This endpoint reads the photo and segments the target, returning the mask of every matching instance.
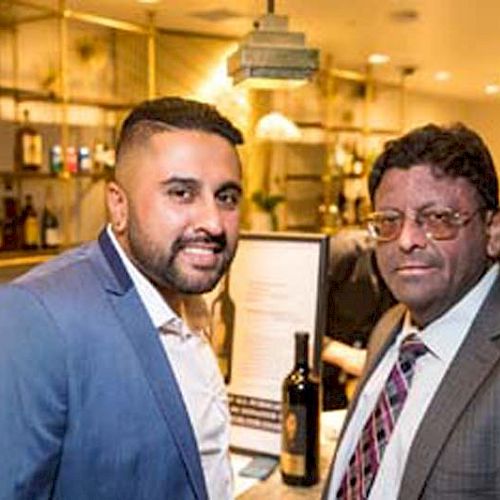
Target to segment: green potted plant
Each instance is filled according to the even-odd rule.
[[[285,197],[280,194],[270,194],[266,193],[262,190],[258,190],[252,194],[251,199],[260,210],[268,215],[270,219],[271,223],[271,230],[278,230],[278,219],[276,211],[276,207],[282,202],[284,201]]]

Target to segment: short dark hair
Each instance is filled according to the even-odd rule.
[[[242,133],[226,118],[219,113],[214,106],[198,101],[176,97],[163,97],[142,102],[134,108],[126,118],[122,124],[117,144],[117,158],[119,158],[124,147],[131,142],[138,132],[146,134],[144,137],[163,131],[183,129],[184,130],[197,130],[216,134],[226,139],[234,146],[244,143]]]
[[[498,181],[492,157],[485,143],[478,134],[460,123],[448,126],[441,126],[430,124],[413,130],[401,137],[387,142],[383,151],[374,163],[369,179],[369,189],[370,197],[373,203],[376,191],[385,172],[392,168],[409,169],[416,165],[429,165],[437,175],[446,175],[452,177],[463,177],[469,181],[481,197],[487,209],[498,210]]]

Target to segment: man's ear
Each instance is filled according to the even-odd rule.
[[[110,222],[113,229],[116,234],[122,234],[126,228],[128,223],[128,200],[125,192],[121,186],[114,181],[110,181],[106,187],[106,201]]]
[[[500,260],[500,211],[492,212],[487,214],[487,232],[488,238],[487,249],[487,253],[489,257],[495,260]]]

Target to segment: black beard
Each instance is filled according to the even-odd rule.
[[[230,252],[225,234],[217,235],[216,236],[205,234],[188,238],[179,238],[175,240],[168,252],[154,246],[145,235],[141,233],[140,227],[131,216],[127,239],[133,261],[143,274],[147,276],[158,287],[167,289],[184,294],[201,294],[212,290],[227,270],[234,256],[234,252]],[[181,250],[193,242],[211,243],[215,246],[214,253],[221,253],[223,257],[217,267],[199,278],[187,276],[176,265],[176,257]]]

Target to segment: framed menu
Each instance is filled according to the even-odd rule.
[[[227,278],[222,281],[222,289],[212,303],[214,344],[221,368],[224,372],[229,396],[231,416],[231,446],[236,449],[278,456],[281,446],[281,388],[283,380],[294,365],[294,334],[297,330],[310,332],[310,361],[315,371],[319,374],[322,340],[326,319],[326,285],[328,250],[328,236],[297,233],[242,233],[237,253]]]

